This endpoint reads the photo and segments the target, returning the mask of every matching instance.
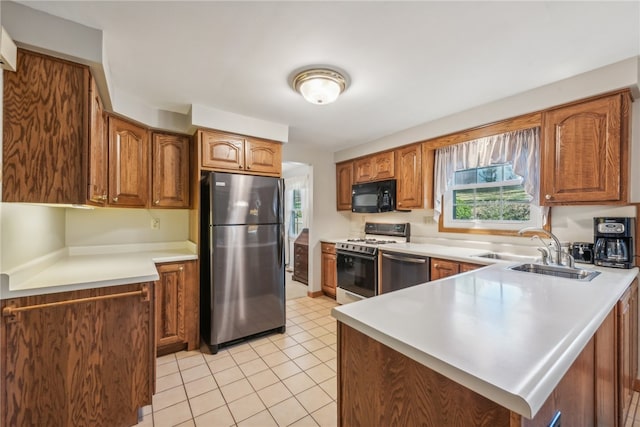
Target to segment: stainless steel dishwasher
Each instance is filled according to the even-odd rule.
[[[402,253],[383,251],[381,257],[381,274],[380,293],[385,293],[401,289],[423,283],[429,281],[430,269],[428,257]]]

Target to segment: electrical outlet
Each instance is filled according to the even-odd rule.
[[[151,229],[160,229],[160,220],[157,218],[152,218],[151,221]]]

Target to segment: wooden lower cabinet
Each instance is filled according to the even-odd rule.
[[[329,296],[335,298],[336,294],[337,280],[337,259],[335,245],[334,243],[327,243],[323,242],[321,245],[321,288],[324,293]]]
[[[431,258],[430,280],[435,280],[447,277],[458,274],[460,271],[460,267],[458,262],[454,261],[436,258]]]
[[[631,402],[634,390],[634,383],[637,377],[638,371],[638,328],[637,324],[638,320],[638,282],[637,278],[625,293],[618,303],[618,333],[619,369],[620,381],[618,385],[618,399],[620,419],[618,424],[622,427],[631,407]]]
[[[435,258],[431,258],[430,280],[435,280],[439,279],[474,270],[478,268],[484,267],[484,265],[474,264],[475,263],[459,262],[450,260]]]
[[[138,409],[151,403],[155,379],[155,355],[153,327],[153,283],[133,284],[19,298],[2,301],[1,369],[2,387],[1,426],[130,426],[138,423]],[[9,316],[12,307],[24,310]]]
[[[338,426],[366,426],[419,425],[431,427],[472,427],[476,426],[497,427],[547,427],[557,411],[561,411],[562,426],[615,426],[616,413],[615,402],[615,308],[608,316],[533,419],[527,419],[457,383],[358,331],[342,323],[338,322]],[[363,369],[363,360],[368,368]]]
[[[156,340],[157,354],[161,355],[185,349],[190,351],[198,349],[199,343],[199,282],[196,276],[196,261],[177,262],[157,264],[157,268],[160,278],[155,283]]]

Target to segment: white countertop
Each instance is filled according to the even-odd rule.
[[[511,264],[501,262],[481,269],[397,291],[334,308],[331,314],[338,320],[505,407],[528,418],[534,416],[637,274],[639,269],[621,270],[589,267],[603,272],[590,282],[585,282],[509,270],[505,267]],[[453,247],[451,254],[425,246],[426,252],[409,252],[469,261],[469,254]]]
[[[120,245],[93,247],[78,247],[66,248],[1,274],[0,281],[0,300],[28,296],[134,283],[154,281],[159,278],[155,263],[193,260],[197,259],[195,244],[188,242],[164,243],[133,245]]]

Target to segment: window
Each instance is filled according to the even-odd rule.
[[[541,227],[543,223],[543,210],[537,205],[539,173],[538,154],[539,128],[533,128],[483,138],[441,148],[436,151],[436,167],[434,191],[435,217],[442,215],[442,231],[504,230],[511,231],[530,226]],[[437,202],[442,199],[442,206]]]
[[[291,225],[290,234],[296,236],[301,232],[303,227],[302,208],[302,204],[301,189],[293,189],[293,204],[291,214]]]
[[[531,196],[527,195],[522,184],[522,178],[515,174],[510,164],[504,164],[480,168],[469,169],[455,172],[454,176],[455,184],[452,188],[453,220],[516,221],[521,222],[530,220],[530,206]]]

